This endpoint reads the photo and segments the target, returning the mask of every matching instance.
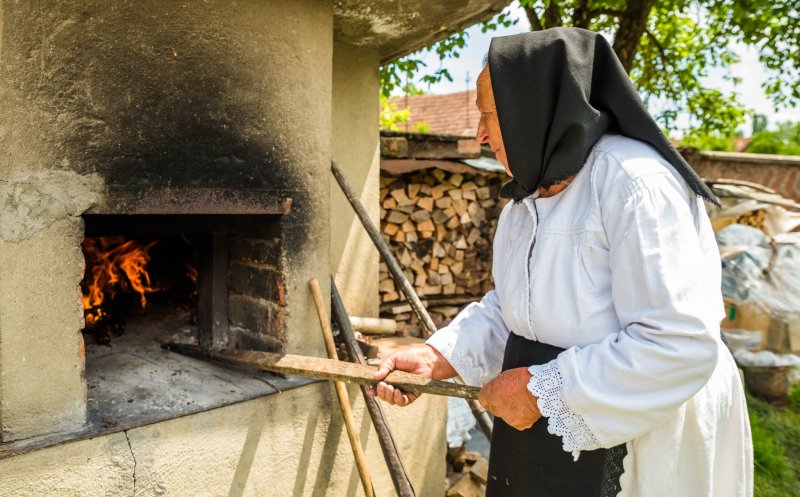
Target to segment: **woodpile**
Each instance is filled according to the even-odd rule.
[[[462,172],[449,172],[439,168],[424,169],[402,174],[393,174],[383,171],[380,184],[381,220],[382,235],[393,251],[408,278],[428,309],[435,323],[442,324],[451,320],[463,306],[478,299],[493,287],[491,275],[492,242],[499,214],[505,202],[499,200],[499,190],[505,177],[501,174],[461,167]],[[419,335],[420,328],[409,307],[389,274],[386,266],[382,262],[380,270],[381,317],[397,320],[399,334]]]
[[[462,447],[448,449],[447,458],[447,486],[446,497],[483,497],[488,479],[488,462],[477,452],[467,451]]]

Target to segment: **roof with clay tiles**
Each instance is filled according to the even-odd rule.
[[[417,123],[424,122],[428,125],[430,133],[444,135],[468,136],[475,137],[480,114],[475,104],[476,96],[476,90],[471,90],[462,92],[439,95],[413,95],[397,97],[390,99],[390,103],[396,106],[398,110],[408,108],[410,113],[407,131],[417,131]],[[401,130],[406,131],[402,125]]]

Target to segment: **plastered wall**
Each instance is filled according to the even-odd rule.
[[[0,180],[0,440],[7,441],[27,438],[38,434],[75,430],[84,423],[86,415],[86,384],[83,376],[84,368],[83,341],[80,330],[83,325],[83,313],[78,286],[82,278],[84,262],[80,246],[83,236],[81,214],[96,202],[102,182],[97,175],[83,176],[73,172],[57,171],[12,172]]]
[[[364,495],[333,389],[326,383],[319,383],[266,397],[89,440],[70,443],[0,460],[0,496],[104,497],[173,495],[177,496],[278,497],[347,497]],[[443,397],[423,396],[411,407],[386,409],[392,430],[418,497],[440,497],[445,491],[444,438],[446,401]],[[357,387],[348,388],[377,496],[395,495],[374,430]]]
[[[375,225],[379,227],[379,164],[378,101],[379,87],[377,50],[357,47],[340,42],[334,43],[333,80],[332,157],[344,172]],[[378,317],[378,253],[335,180],[331,176],[330,254],[332,271],[348,312],[352,315]]]

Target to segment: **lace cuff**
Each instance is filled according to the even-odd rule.
[[[572,453],[576,461],[581,450],[591,450],[599,447],[597,440],[581,416],[570,410],[563,400],[562,379],[555,359],[545,364],[528,367],[532,377],[527,386],[528,390],[538,398],[538,407],[542,415],[548,418],[548,432],[562,438],[563,450]]]
[[[438,351],[451,365],[466,384],[477,386],[482,385],[481,380],[485,375],[480,363],[476,358],[457,347],[458,336],[452,329],[445,327],[437,332],[425,342]]]

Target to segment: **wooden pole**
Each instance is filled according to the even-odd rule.
[[[403,293],[422,324],[427,336],[432,335],[436,330],[435,325],[426,311],[414,289],[403,273],[402,269],[389,248],[367,214],[363,206],[354,193],[348,181],[336,163],[332,161],[331,168],[334,176],[342,190],[380,254],[387,266],[395,282]]]
[[[360,437],[356,428],[349,401],[349,396],[344,382],[336,381],[334,383],[348,435],[364,491],[366,497],[375,497],[371,477],[366,462],[366,458],[361,445]],[[309,283],[316,307],[329,359],[336,361],[338,358],[332,332],[318,281],[315,277]]]
[[[387,245],[367,214],[363,206],[354,193],[348,181],[341,170],[335,162],[331,160],[331,170],[342,191],[354,210],[387,266],[396,284],[401,290],[422,324],[427,336],[431,335],[436,332],[436,327],[425,309],[416,293]],[[477,400],[469,400],[468,404],[477,422],[487,439],[491,440],[491,434],[493,427],[493,423],[487,412],[481,406]],[[460,378],[455,378],[456,383],[464,384]]]
[[[375,398],[368,395],[366,386],[360,386],[369,413],[372,419],[384,457],[398,497],[417,497],[403,463],[379,401]],[[340,330],[346,346],[350,360],[355,363],[366,364],[366,360],[363,355],[361,349],[357,343],[346,311],[333,278],[331,276],[331,293],[332,303],[331,307],[333,318]]]

